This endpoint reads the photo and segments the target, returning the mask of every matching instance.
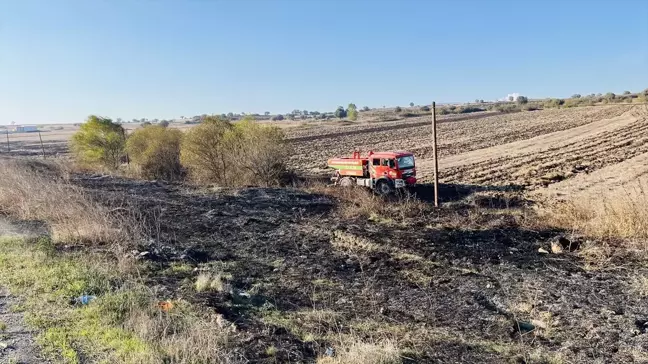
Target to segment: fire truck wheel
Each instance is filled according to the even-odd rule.
[[[385,180],[381,180],[377,182],[376,186],[376,190],[379,194],[384,195],[388,195],[392,193],[392,188],[389,182]]]
[[[350,187],[354,184],[352,179],[348,177],[344,177],[339,180],[339,185],[343,187]]]

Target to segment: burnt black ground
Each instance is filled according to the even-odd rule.
[[[395,335],[405,343],[416,343],[404,361],[416,362],[463,363],[537,362],[618,363],[639,362],[640,353],[648,351],[648,335],[637,322],[648,319],[648,302],[629,289],[629,276],[646,269],[641,262],[623,261],[610,270],[587,270],[577,254],[539,254],[538,247],[549,249],[548,241],[564,231],[525,228],[524,217],[503,213],[501,204],[478,208],[479,215],[463,226],[450,221],[468,221],[474,208],[458,203],[405,220],[382,223],[363,218],[343,219],[336,211],[336,202],[327,196],[283,188],[255,188],[206,192],[181,185],[103,177],[78,176],[74,182],[85,187],[97,200],[116,207],[126,206],[142,213],[138,217],[148,229],[149,240],[138,248],[148,252],[150,270],[146,274],[151,285],[161,286],[170,298],[183,298],[215,309],[248,335],[243,347],[250,362],[312,362],[332,342],[306,342],[287,328],[265,323],[261,319],[269,310],[285,314],[316,308],[338,311],[347,323],[370,321],[387,329],[400,328]],[[224,265],[232,277],[232,292],[196,293],[192,287],[196,272],[169,274],[169,266],[181,262],[194,266]],[[380,248],[357,255],[331,245],[336,231],[374,243]],[[542,320],[549,328],[520,335],[514,321]],[[266,356],[265,349],[273,344],[279,350],[275,357]],[[409,279],[406,272],[418,272],[424,279]],[[403,253],[420,257],[421,261],[403,258]],[[350,327],[343,325],[334,329],[346,334]],[[466,192],[463,199],[472,197]]]

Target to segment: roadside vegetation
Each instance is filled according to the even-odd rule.
[[[34,235],[27,228],[24,237],[0,237],[0,280],[24,301],[18,309],[25,312],[26,322],[39,331],[37,339],[46,356],[63,363],[107,362],[116,363],[236,363],[241,360],[232,345],[236,337],[231,331],[226,320],[179,299],[167,304],[164,296],[149,287],[142,278],[143,267],[129,251],[142,242],[144,229],[133,228],[144,222],[131,215],[110,209],[95,201],[80,188],[69,181],[60,166],[48,163],[25,161],[1,161],[2,175],[13,177],[0,179],[0,212],[8,218],[37,221],[52,230],[52,234]]]
[[[90,116],[73,137],[72,144],[78,166],[83,168],[137,176],[149,179],[160,179],[170,181],[182,180],[186,174],[195,183],[221,186],[278,185],[286,181],[287,176],[286,159],[290,149],[285,145],[283,131],[279,127],[258,124],[252,117],[233,123],[219,116],[208,116],[201,123],[184,134],[178,130],[159,125],[145,125],[127,136],[121,126],[106,118]]]
[[[128,216],[121,216],[123,210],[117,210],[115,214],[109,213],[109,209],[87,198],[86,193],[79,187],[67,182],[68,172],[65,165],[38,161],[9,161],[0,162],[0,198],[0,214],[11,216],[17,219],[32,221],[44,221],[48,223],[50,232],[55,240],[74,243],[107,244],[117,243],[125,247],[131,243],[133,236],[137,234],[137,227],[128,224]]]
[[[219,118],[209,118],[200,125],[188,131],[185,137],[180,151],[182,164],[187,168],[190,176],[194,181],[205,184],[214,184],[219,186],[274,185],[280,184],[286,176],[286,163],[289,150],[283,141],[283,132],[277,127],[260,125],[249,119],[233,124]]]
[[[101,167],[111,171],[117,169],[121,162],[126,141],[125,131],[121,125],[114,123],[111,119],[92,115],[80,126],[80,130],[72,136],[71,148],[78,161],[83,165]]]
[[[180,163],[180,155],[181,143],[183,135],[181,131],[176,129],[170,129],[161,125],[156,126],[149,126],[135,130],[127,139],[125,151],[130,160],[139,170],[139,174],[145,178],[156,179],[161,179],[171,181],[180,179],[182,176],[182,167]]]

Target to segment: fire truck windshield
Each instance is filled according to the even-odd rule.
[[[414,166],[414,157],[412,156],[402,156],[404,157],[400,157],[397,159],[398,163],[398,168],[401,169],[406,169],[413,168]]]

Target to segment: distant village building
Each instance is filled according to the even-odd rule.
[[[22,133],[33,132],[37,132],[38,130],[39,129],[35,126],[31,125],[26,125],[24,126],[15,126],[12,131],[16,133]]]
[[[512,98],[512,101],[517,101],[520,96],[520,94],[518,93],[511,93],[513,94],[508,94],[505,100],[506,101],[511,101]]]

